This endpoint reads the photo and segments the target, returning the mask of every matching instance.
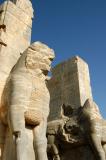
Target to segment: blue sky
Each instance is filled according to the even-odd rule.
[[[92,90],[94,99],[99,106],[102,114],[106,119],[106,99],[105,95],[106,91],[106,0],[32,0],[34,10],[35,10],[33,23],[32,36],[32,41],[41,41],[47,44],[56,51],[56,57],[53,63],[53,66],[64,60],[65,60],[75,55],[78,55],[84,59],[88,63],[90,71]],[[0,0],[1,3],[4,0]]]
[[[47,44],[54,49],[56,53],[56,57],[53,64],[54,65],[58,64],[58,63],[75,55],[79,55],[88,63],[90,71],[92,90],[94,99],[99,106],[102,114],[106,119],[106,95],[105,97],[106,91],[106,0],[32,0],[33,5],[35,12],[35,16],[33,24],[32,37],[32,41],[36,41],[39,40]]]

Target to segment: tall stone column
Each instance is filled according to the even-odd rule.
[[[73,108],[76,108],[84,105],[84,103],[88,98],[92,98],[91,86],[90,84],[89,69],[87,63],[79,57],[77,56],[76,56],[64,62],[59,64],[55,67],[53,68],[52,73],[53,75],[51,80],[49,81],[48,86],[50,93],[51,100],[50,103],[50,112],[49,121],[57,119],[60,119],[61,107],[64,103],[66,105],[70,104]]]

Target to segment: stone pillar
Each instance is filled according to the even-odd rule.
[[[66,104],[66,105],[70,104],[72,107],[76,108],[82,106],[86,100],[86,99],[91,98],[92,98],[92,95],[90,83],[89,70],[87,63],[79,57],[77,56],[74,57],[64,62],[59,64],[55,67],[53,68],[52,73],[53,76],[52,77],[48,84],[48,86],[50,93],[51,97],[50,106],[50,112],[49,121],[53,120],[58,119],[60,118],[61,108],[62,104]]]

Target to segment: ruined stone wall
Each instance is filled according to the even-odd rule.
[[[77,56],[76,56],[60,64],[53,68],[52,75],[53,73],[51,80],[50,80],[48,85],[50,92],[51,97],[50,106],[50,112],[49,121],[54,120],[60,118],[61,108],[62,104],[68,105],[69,104],[74,108],[76,108],[82,106],[87,98],[92,98],[91,86],[90,85],[89,71],[87,63],[83,60]]]
[[[65,104],[65,106],[70,106],[77,111],[79,107],[84,105],[85,101],[89,98],[93,99],[92,94],[90,82],[89,69],[87,63],[83,60],[77,56],[70,59],[59,64],[55,67],[53,68],[52,73],[52,77],[48,84],[48,86],[50,93],[50,99],[51,97],[50,104],[50,111],[49,120],[48,118],[49,123],[48,127],[50,130],[52,127],[52,134],[54,130],[54,134],[55,132],[56,125],[53,129],[52,125],[53,121],[54,123],[57,122],[52,120],[57,120],[57,119],[61,121],[61,111],[62,105]],[[56,141],[58,145],[60,159],[63,160],[71,160],[95,160],[95,157],[92,149],[84,135],[83,134],[83,139],[85,139],[85,144],[81,144],[77,145],[69,143],[68,141],[64,143],[62,138],[61,138],[61,134],[60,134]],[[70,133],[70,137],[72,138],[75,136]],[[72,118],[73,115],[69,115],[70,118]],[[76,135],[80,133],[78,132],[77,131]],[[50,122],[51,124],[50,128],[49,128]],[[59,142],[59,138],[62,139]],[[71,119],[74,120],[75,122],[75,119]],[[51,160],[50,157],[49,160]],[[48,131],[49,134],[49,129]]]

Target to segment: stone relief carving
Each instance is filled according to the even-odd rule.
[[[5,114],[5,110],[3,106],[1,109],[1,101],[3,92],[6,82],[11,70],[16,63],[20,56],[20,53],[23,53],[26,48],[30,45],[31,37],[32,24],[33,10],[31,2],[28,0],[6,0],[8,1],[3,0],[5,1],[0,1],[0,111],[2,116]],[[5,127],[4,123],[1,122],[1,118],[0,120],[0,160],[1,160],[1,157],[4,150],[3,148],[5,143],[5,148],[7,147],[5,155],[6,155],[7,153],[8,157],[3,157],[3,159],[15,159],[15,158],[8,156],[15,152],[11,146],[10,148],[12,142],[7,145],[7,141],[11,140],[11,139],[7,133],[7,127]],[[6,119],[2,120],[5,121],[5,120]],[[5,142],[4,140],[5,138]],[[11,147],[11,151],[10,149]]]
[[[79,116],[79,124],[82,126],[83,130],[84,134],[85,132],[85,136],[89,143],[94,153],[97,160],[105,160],[106,158],[106,120],[103,119],[101,115],[98,107],[95,102],[91,99],[90,99],[86,100],[86,101],[84,105],[81,109]]]
[[[59,120],[55,120],[48,123],[47,133],[48,141],[48,155],[50,158],[48,159],[60,160],[61,158],[61,150],[68,148],[69,149],[70,147],[70,149],[76,146],[80,146],[83,145],[88,144],[91,146],[91,150],[92,150],[97,160],[105,160],[106,158],[106,135],[105,137],[106,129],[106,122],[102,117],[97,106],[93,100],[89,99],[87,99],[83,107],[79,107],[78,109],[72,109],[70,105],[63,105],[62,108],[62,118]]]
[[[66,148],[72,148],[74,146],[78,146],[84,144],[84,136],[78,123],[77,116],[78,115],[77,110],[72,108],[71,105],[68,104],[68,105],[63,104],[61,108],[61,119],[48,122],[47,132],[48,144],[48,157],[51,157],[48,159],[60,160],[61,158],[61,150],[65,149]]]
[[[61,108],[61,119],[56,120],[49,122],[47,126],[47,119],[49,112],[49,102],[50,98],[48,90],[46,84],[49,78],[47,75],[50,70],[51,62],[54,57],[54,51],[43,44],[39,42],[33,43],[24,53],[20,55],[30,43],[31,31],[33,12],[32,5],[30,0],[9,0],[8,3],[8,7],[6,6],[7,14],[8,18],[5,21],[5,27],[1,22],[1,28],[4,33],[6,27],[7,34],[9,29],[10,37],[8,33],[7,36],[1,33],[1,39],[3,39],[0,44],[6,46],[6,48],[0,46],[0,51],[1,55],[0,59],[2,63],[0,67],[1,71],[0,94],[0,154],[0,160],[36,160],[47,160],[47,156],[46,149],[48,148],[48,153],[49,160],[58,160],[62,159],[68,160],[66,155],[64,159],[62,156],[62,151],[71,150],[75,147],[74,149],[76,153],[76,148],[89,144],[89,145],[97,160],[106,160],[106,121],[102,117],[97,106],[94,101],[90,99],[86,100],[87,97],[92,97],[89,77],[87,64],[82,61],[78,56],[74,57],[72,61],[66,62],[64,66],[66,67],[68,72],[65,73],[65,77],[67,77],[62,84],[60,83],[64,81],[59,76],[59,84],[67,88],[72,91],[70,96],[70,92],[65,92],[62,96],[65,100],[65,102],[74,100],[74,104],[82,104],[82,101],[86,103],[80,107],[75,109],[75,107],[81,106],[74,105],[74,109],[70,104],[63,104]],[[3,10],[1,10],[2,17],[5,16],[6,12]],[[15,37],[15,42],[14,40],[14,36],[12,37],[16,32],[16,30],[20,31]],[[85,157],[80,160],[87,160],[91,153]],[[11,71],[11,69],[16,62],[19,57],[20,57],[17,63]],[[47,129],[48,146],[47,148],[46,127]],[[68,158],[72,160],[75,159],[73,155]],[[12,23],[8,23],[8,19],[12,19]],[[78,77],[77,72],[80,72],[81,77]],[[7,44],[11,42],[11,47]],[[51,98],[56,98],[53,94]],[[20,19],[20,22],[17,22],[17,19]],[[16,24],[14,28],[12,24]],[[70,75],[75,72],[77,74]],[[60,85],[58,90],[61,89]],[[60,94],[61,90],[57,93]],[[17,6],[13,6],[14,3]],[[23,20],[24,24],[21,24]],[[60,70],[57,74],[59,75]],[[79,78],[78,81],[74,82]],[[56,89],[56,85],[54,82],[55,87]],[[53,87],[51,85],[51,90]],[[83,89],[85,89],[85,94]],[[83,147],[82,151],[85,149]],[[93,158],[89,158],[91,160]],[[60,100],[61,103],[61,97]],[[57,102],[58,105],[58,99]]]
[[[48,90],[46,86],[46,81],[48,80],[48,76],[47,75],[50,70],[51,66],[51,63],[54,58],[54,51],[44,44],[43,44],[39,42],[35,42],[24,52],[20,58],[17,63],[13,68],[8,79],[3,93],[1,107],[0,117],[2,121],[3,124],[6,125],[6,129],[8,129],[11,136],[15,144],[16,150],[17,160],[23,160],[23,159],[27,160],[28,158],[26,153],[27,151],[26,147],[27,139],[27,137],[25,140],[26,129],[30,128],[31,131],[32,129],[33,139],[34,149],[35,155],[35,159],[38,160],[47,160],[46,147],[47,146],[46,133],[47,119],[49,112],[49,102],[50,98]],[[4,151],[6,152],[5,149],[4,147]],[[31,149],[30,147],[29,150]]]

